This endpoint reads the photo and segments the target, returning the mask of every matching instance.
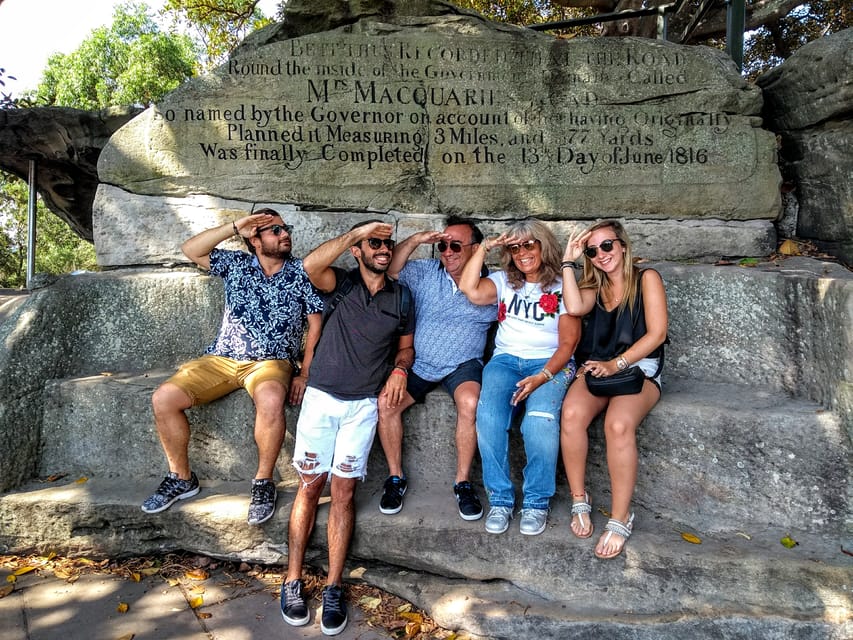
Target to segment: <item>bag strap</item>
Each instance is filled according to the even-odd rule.
[[[326,307],[321,327],[321,331],[325,326],[335,309],[343,298],[350,292],[355,284],[349,272],[348,272],[343,280],[338,285],[333,296],[326,305]]]
[[[397,291],[398,313],[399,321],[397,329],[397,334],[402,334],[408,324],[408,320],[412,305],[412,295],[410,290],[405,285],[397,285]],[[322,323],[321,330],[323,329],[334,311],[343,298],[352,290],[355,284],[351,272],[348,272],[345,277],[339,284],[333,296],[327,304]]]

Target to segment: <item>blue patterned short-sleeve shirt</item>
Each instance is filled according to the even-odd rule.
[[[457,287],[439,261],[435,259],[420,259],[407,262],[399,274],[399,281],[411,289],[414,300],[416,323],[414,340],[415,360],[412,369],[422,380],[439,381],[451,373],[461,364],[469,360],[482,358],[490,325],[497,319],[497,308],[495,304],[479,306],[471,303]]]
[[[244,361],[272,360],[276,359],[293,361],[299,357],[306,315],[323,311],[323,301],[312,286],[300,260],[295,258],[287,260],[281,270],[269,277],[265,275],[255,256],[245,252],[215,249],[209,254],[211,274],[223,278],[225,295],[225,309],[217,340],[207,348],[206,353]]]

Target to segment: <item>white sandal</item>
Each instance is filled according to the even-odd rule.
[[[583,501],[572,503],[571,512],[571,516],[577,515],[580,526],[584,529],[586,529],[588,525],[589,531],[586,535],[580,535],[574,532],[576,531],[570,527],[573,534],[578,538],[585,539],[591,537],[594,531],[594,527],[590,516],[588,524],[584,524],[584,516],[592,512],[589,495],[586,490],[583,495]],[[572,498],[576,497],[573,493]]]
[[[624,547],[625,543],[632,533],[633,525],[634,515],[633,512],[625,523],[611,517],[605,527],[605,531],[599,544],[594,552],[595,556],[602,559],[611,559],[620,555]],[[609,542],[613,534],[617,534],[623,538],[622,544],[612,553],[608,555],[601,554],[596,550],[600,546],[606,546]]]

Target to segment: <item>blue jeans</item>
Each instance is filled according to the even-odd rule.
[[[514,507],[515,493],[510,477],[509,458],[509,432],[514,412],[523,406],[524,412],[521,427],[527,461],[524,471],[523,498],[522,508],[547,509],[556,487],[556,466],[559,450],[561,405],[574,369],[573,360],[564,369],[554,375],[554,379],[541,385],[518,408],[509,404],[518,381],[542,370],[548,359],[525,359],[506,354],[501,354],[492,358],[484,368],[482,387],[477,409],[477,425],[478,445],[482,463],[484,485],[489,497],[490,506]]]

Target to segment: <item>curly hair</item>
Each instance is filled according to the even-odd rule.
[[[560,281],[561,270],[560,266],[562,251],[555,237],[547,225],[539,220],[531,218],[514,222],[509,228],[507,233],[518,238],[522,242],[529,240],[538,240],[541,248],[541,264],[538,281],[543,291]],[[502,246],[500,261],[511,287],[517,290],[524,286],[525,276],[514,263],[511,252],[507,246]]]

